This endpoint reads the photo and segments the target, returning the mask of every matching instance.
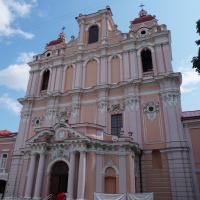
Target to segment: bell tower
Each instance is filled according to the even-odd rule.
[[[79,25],[79,29],[78,44],[79,49],[81,49],[84,47],[82,46],[87,46],[89,45],[94,46],[94,44],[106,44],[108,40],[108,32],[114,29],[114,25],[115,27],[112,17],[112,12],[109,6],[108,5],[105,9],[101,10],[98,11],[98,12],[86,15],[80,14],[76,19]]]

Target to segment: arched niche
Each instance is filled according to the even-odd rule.
[[[97,84],[97,78],[98,68],[98,64],[96,59],[92,59],[90,60],[86,63],[85,70],[85,86],[86,88],[96,86]]]
[[[110,73],[111,77],[111,83],[116,83],[120,82],[120,60],[119,56],[113,56],[110,62],[112,63],[110,64],[111,70],[111,75]]]
[[[67,91],[73,89],[74,74],[74,67],[71,65],[67,67],[65,71],[65,80],[64,87],[65,91]]]

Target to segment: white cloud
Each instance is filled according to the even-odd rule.
[[[182,60],[178,69],[182,74],[183,79],[181,89],[182,92],[185,93],[193,92],[194,90],[199,89],[200,79],[200,75],[192,68],[191,59],[192,61],[192,56],[188,56],[187,58]]]
[[[0,36],[10,36],[19,35],[27,39],[30,39],[34,37],[34,36],[32,33],[26,32],[22,30],[18,27],[14,27],[13,24],[16,20],[17,18],[26,16],[26,15],[30,13],[34,5],[36,5],[36,0],[29,1],[29,3],[27,3],[23,0],[0,0]]]
[[[17,63],[15,64],[9,65],[8,67],[1,70],[0,71],[0,85],[5,86],[11,89],[13,89],[19,91],[26,91],[26,88],[28,83],[29,71],[29,67],[26,63],[30,61],[35,53],[31,52],[29,53],[21,53],[17,59]]]
[[[0,106],[4,108],[6,108],[11,111],[15,113],[15,114],[19,114],[21,110],[22,106],[18,103],[18,101],[13,99],[7,96],[9,95],[5,94],[2,96],[0,96]]]

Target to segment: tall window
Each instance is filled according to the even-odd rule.
[[[97,25],[94,25],[90,27],[89,30],[89,35],[88,42],[89,44],[93,43],[98,42],[99,33],[99,29]]]
[[[157,169],[162,169],[162,160],[160,150],[156,149],[157,150],[153,150],[152,153],[152,168]]]
[[[48,89],[48,85],[49,81],[50,71],[47,69],[46,69],[43,74],[42,81],[42,85],[41,90],[47,90]]]
[[[148,49],[144,49],[143,51],[142,49],[141,56],[142,62],[143,72],[147,72],[152,71],[153,68],[152,59],[151,51]]]
[[[111,134],[114,135],[119,136],[120,134],[121,128],[123,127],[122,114],[113,114],[115,115],[111,115]]]
[[[5,169],[6,168],[7,158],[8,155],[6,154],[2,154],[1,162],[0,165],[0,169]]]

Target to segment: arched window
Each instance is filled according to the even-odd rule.
[[[50,71],[47,69],[46,69],[43,74],[42,81],[41,91],[42,90],[47,90],[48,89],[48,85],[49,81]]]
[[[117,192],[116,189],[116,175],[115,171],[112,167],[108,167],[106,170],[105,174],[104,187],[104,192],[110,194],[115,194]]]
[[[89,30],[89,35],[88,42],[89,44],[93,43],[98,42],[99,33],[99,29],[97,25],[94,25],[90,27]]]
[[[157,169],[162,169],[162,160],[160,150],[156,149],[157,150],[153,150],[152,153],[152,168]]]
[[[143,51],[142,49],[141,56],[142,62],[143,72],[147,72],[152,71],[153,68],[152,59],[151,51],[148,49],[144,49]]]

